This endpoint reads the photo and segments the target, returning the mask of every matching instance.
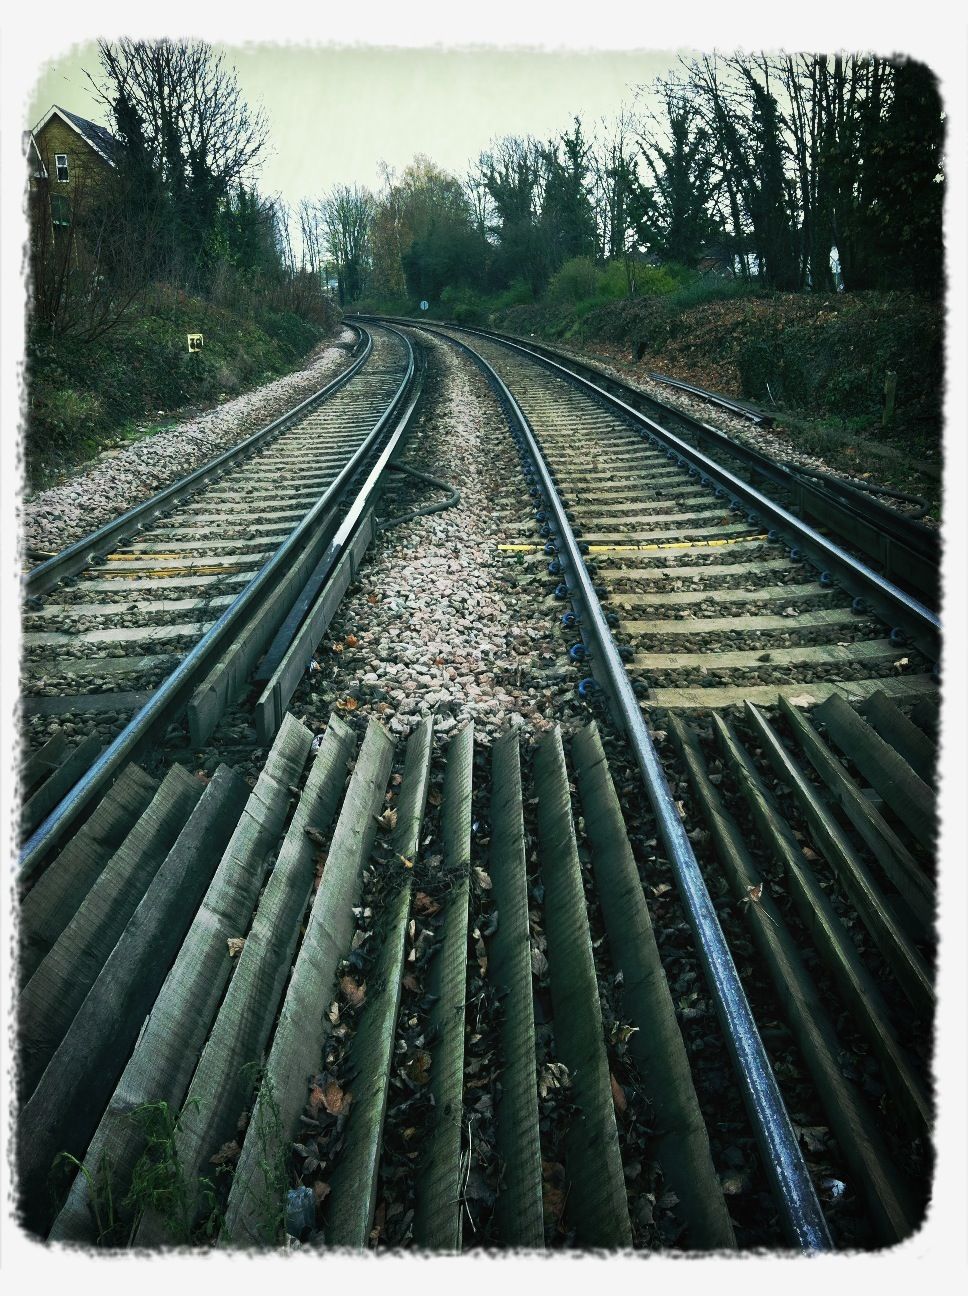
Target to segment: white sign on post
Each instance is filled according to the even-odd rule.
[[[188,350],[190,353],[200,351],[203,346],[203,334],[199,333],[190,333],[185,336],[187,336]]]

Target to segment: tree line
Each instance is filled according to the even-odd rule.
[[[109,329],[156,283],[247,311],[262,306],[329,321],[331,291],[343,306],[362,301],[438,300],[459,290],[538,297],[567,262],[618,265],[633,296],[649,265],[717,266],[753,283],[784,292],[905,288],[937,294],[943,286],[943,112],[934,75],[921,63],[866,55],[705,55],[688,59],[612,119],[591,128],[578,117],[551,141],[523,135],[493,141],[459,179],[420,155],[398,175],[385,166],[378,192],[350,184],[302,201],[295,210],[259,192],[255,176],[268,139],[267,122],[246,104],[234,70],[204,41],[99,41],[100,74],[93,79],[118,145],[108,177],[75,198],[68,228],[36,219],[32,245],[33,319],[54,331],[72,331],[93,339]]]
[[[693,57],[593,133],[578,117],[552,141],[512,136],[493,143],[459,180],[420,155],[398,176],[385,167],[380,192],[344,184],[298,208],[302,244],[315,271],[330,263],[342,304],[369,299],[438,299],[448,288],[496,292],[516,285],[538,297],[565,263],[577,258],[624,264],[631,295],[643,264],[716,265],[740,278],[780,291],[902,289],[936,293],[943,287],[943,111],[934,75],[922,63],[866,55],[804,55]]]

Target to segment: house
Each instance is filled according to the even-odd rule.
[[[32,220],[38,219],[44,206],[49,205],[50,218],[55,230],[71,226],[79,203],[87,201],[116,166],[119,143],[106,128],[54,104],[35,127],[25,135],[25,150],[28,162]]]
[[[717,242],[708,242],[701,247],[697,264],[698,271],[703,275],[710,274],[731,277],[735,276],[738,268],[736,255],[731,246],[725,243]]]

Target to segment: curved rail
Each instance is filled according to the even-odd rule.
[[[358,471],[395,425],[413,383],[416,369],[413,347],[405,335],[389,329],[404,345],[407,361],[405,373],[390,404],[369,435],[329,487],[249,583],[168,676],[23,846],[20,857],[20,877],[29,878],[126,764],[159,735],[186,706],[196,685],[245,623],[257,614],[259,605],[316,536]]]
[[[721,408],[758,426],[771,426],[774,421],[773,416],[767,412],[750,405],[672,377],[651,370],[648,375],[652,380],[686,392]]]
[[[30,570],[23,578],[25,599],[41,595],[62,580],[88,567],[92,559],[108,552],[146,524],[176,506],[193,493],[264,447],[351,381],[366,363],[372,351],[373,343],[369,333],[359,325],[348,325],[360,334],[355,348],[360,352],[351,366],[324,387],[266,426],[196,469]]]
[[[564,365],[519,342],[483,331],[462,329],[461,332],[478,333],[527,358],[590,393],[642,428],[647,436],[681,466],[695,470],[704,483],[713,482],[723,496],[728,495],[732,504],[741,503],[805,553],[819,571],[832,573],[853,596],[865,599],[884,621],[906,633],[930,661],[939,661],[940,619],[932,609],[877,572],[813,526],[617,396]]]
[[[492,330],[447,324],[446,328],[512,347],[536,361],[556,367],[566,375],[590,379],[590,387],[601,396],[614,397],[638,415],[648,418],[638,406],[642,404],[659,409],[661,418],[668,417],[720,453],[725,454],[790,497],[795,509],[830,529],[867,556],[881,564],[887,577],[929,604],[932,610],[937,606],[939,555],[937,531],[908,515],[879,503],[852,483],[841,478],[818,482],[807,472],[779,462],[689,414],[640,391],[592,364],[540,343],[520,339]],[[398,323],[422,327],[422,321],[399,319]]]
[[[597,676],[611,698],[616,717],[625,731],[636,760],[698,944],[699,952],[743,1090],[743,1094],[791,1242],[808,1252],[831,1249],[832,1240],[781,1095],[699,865],[677,811],[656,750],[550,472],[526,416],[497,372],[469,346],[454,339],[447,339],[466,352],[485,375],[512,419],[515,439],[530,462],[545,505],[552,517],[555,541],[569,593],[580,609],[582,631],[589,639]]]

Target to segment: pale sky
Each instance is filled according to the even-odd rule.
[[[290,205],[325,192],[337,183],[360,183],[376,190],[380,183],[379,164],[383,159],[398,172],[421,151],[463,179],[468,165],[492,139],[514,134],[550,138],[581,115],[587,133],[633,100],[635,91],[678,65],[677,53],[649,51],[510,51],[479,49],[451,50],[254,44],[220,47],[236,70],[247,103],[264,108],[271,136],[258,181],[263,194],[280,194]],[[84,73],[98,71],[96,47],[90,42],[38,68],[38,77],[29,105],[27,124],[33,126],[53,103],[110,125]]]

